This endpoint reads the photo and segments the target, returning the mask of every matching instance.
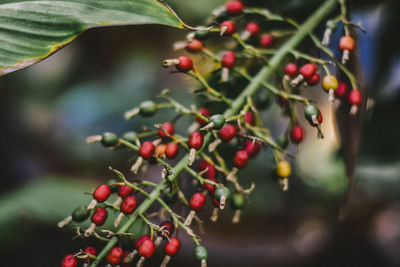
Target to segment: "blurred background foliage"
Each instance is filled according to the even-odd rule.
[[[1,163],[0,174],[2,185],[0,189],[0,241],[2,264],[12,266],[57,266],[64,254],[76,251],[88,244],[81,240],[70,240],[74,233],[72,229],[58,230],[55,223],[69,214],[73,208],[91,199],[83,192],[90,192],[96,183],[113,177],[106,167],[110,165],[127,173],[134,156],[129,151],[119,150],[112,152],[98,145],[86,145],[85,136],[111,131],[121,134],[128,130],[140,130],[142,126],[171,119],[174,115],[163,113],[147,120],[139,118],[126,122],[122,117],[123,112],[159,93],[162,88],[170,88],[173,95],[186,103],[194,99],[187,89],[197,85],[182,75],[172,74],[160,67],[162,59],[173,57],[172,43],[185,37],[185,31],[153,25],[142,26],[118,27],[90,30],[64,49],[33,67],[0,78],[0,118],[2,122],[0,133]],[[348,220],[338,223],[337,216],[344,197],[346,185],[342,161],[337,155],[339,141],[335,134],[335,125],[328,103],[320,100],[324,115],[327,138],[322,141],[316,140],[314,130],[307,127],[307,139],[296,158],[296,173],[292,178],[291,191],[282,194],[271,174],[271,151],[263,151],[240,175],[245,186],[254,180],[257,186],[238,226],[230,224],[231,211],[224,213],[217,224],[211,224],[204,213],[206,233],[203,239],[210,252],[210,266],[351,266],[398,266],[400,262],[400,180],[400,159],[398,138],[400,127],[400,59],[399,38],[394,29],[400,22],[398,1],[352,1],[353,21],[362,23],[367,33],[360,33],[361,60],[370,95],[376,104],[367,112],[357,169],[357,190]],[[322,1],[312,0],[248,0],[248,4],[265,6],[301,21]],[[195,1],[172,0],[168,1],[189,25],[200,25],[212,9],[226,1]],[[275,138],[284,133],[285,121],[275,103],[263,117]],[[182,251],[173,262],[180,266],[193,266],[191,241],[181,234],[185,242]],[[145,178],[159,177],[155,166]],[[157,267],[161,254],[148,265]],[[316,88],[306,94],[318,98]],[[178,131],[185,132],[186,123],[178,126]]]

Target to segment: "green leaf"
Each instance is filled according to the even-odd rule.
[[[30,1],[4,0],[0,6],[0,76],[27,67],[40,61],[49,56],[73,40],[83,32],[91,28],[98,27],[139,24],[161,24],[179,28],[187,27],[176,15],[169,6],[160,0],[83,0],[43,1]]]

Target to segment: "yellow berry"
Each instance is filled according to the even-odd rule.
[[[335,90],[336,90],[338,86],[338,82],[335,76],[331,75],[326,75],[328,76],[325,76],[322,82],[322,84],[323,88],[327,91],[332,89]]]
[[[291,172],[291,168],[289,162],[285,161],[286,160],[281,160],[281,161],[277,163],[276,170],[278,176],[282,178],[285,178],[290,176]]]

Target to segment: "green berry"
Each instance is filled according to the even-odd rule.
[[[243,193],[242,193],[237,192],[233,194],[232,199],[232,204],[234,209],[242,209],[245,203],[245,197]]]
[[[139,109],[139,114],[144,117],[149,117],[155,114],[157,110],[157,108],[156,104],[152,101],[148,100],[150,101],[145,101],[140,104]]]
[[[288,147],[289,143],[289,138],[288,140],[287,136],[281,136],[276,142],[279,146],[280,147],[283,149],[286,149]]]
[[[110,186],[111,193],[114,193],[118,191],[119,190],[119,186],[117,185],[114,185]],[[111,179],[109,180],[104,184],[109,185],[114,184],[118,182],[114,179]]]
[[[214,125],[213,129],[218,130],[219,130],[223,127],[225,123],[225,119],[223,115],[219,114],[218,114],[211,116],[209,120],[209,122],[214,124]]]
[[[210,36],[211,32],[206,30],[204,31],[197,31],[193,34],[195,34],[195,38],[198,40],[202,41],[207,40]],[[199,26],[198,28],[204,28],[203,26]]]
[[[167,204],[171,204],[175,201],[177,197],[177,193],[175,192],[164,192],[162,196],[162,198]]]
[[[216,188],[215,193],[215,197],[218,202],[221,202],[221,198],[224,197],[225,197],[226,202],[228,200],[230,196],[230,192],[228,188],[223,186],[224,187],[220,187]]]
[[[122,139],[123,139],[131,143],[135,143],[138,138],[137,134],[135,132],[131,131],[132,132],[128,132],[124,133]]]
[[[309,105],[305,107],[304,112],[305,117],[311,124],[313,121],[313,116],[315,116],[315,118],[318,118],[319,114],[319,112],[318,108],[313,105]]]
[[[116,134],[108,132],[104,132],[102,136],[101,143],[106,147],[112,147],[117,145],[118,143],[118,136]]]
[[[206,260],[208,258],[208,254],[207,249],[203,246],[199,245],[194,248],[193,253],[194,258],[197,262],[201,262],[202,260]]]
[[[86,206],[80,206],[73,210],[72,217],[75,222],[81,222],[85,220],[89,217],[90,213]]]

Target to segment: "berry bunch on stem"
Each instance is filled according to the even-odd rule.
[[[147,117],[156,115],[160,111],[171,113],[170,121],[163,121],[140,132],[127,132],[120,136],[110,132],[88,137],[88,143],[99,142],[107,148],[126,148],[138,157],[130,169],[133,177],[145,169],[144,165],[158,164],[162,169],[156,184],[147,180],[128,179],[121,172],[110,167],[110,172],[118,179],[100,185],[92,192],[93,200],[88,206],[77,207],[71,215],[59,223],[60,228],[72,222],[80,223],[90,218],[92,225],[82,233],[78,230],[78,234],[85,238],[91,236],[105,242],[106,246],[97,250],[86,250],[65,256],[61,266],[76,266],[80,262],[93,267],[105,261],[110,266],[141,266],[157,252],[166,255],[160,264],[164,267],[177,255],[182,245],[178,234],[186,234],[193,239],[193,258],[204,267],[207,263],[208,253],[195,231],[195,223],[199,222],[198,213],[208,214],[207,202],[214,206],[210,217],[211,221],[217,221],[219,212],[230,206],[234,211],[231,222],[238,223],[248,197],[255,188],[254,182],[249,188],[244,188],[240,183],[241,170],[249,165],[263,150],[272,149],[278,185],[285,191],[289,190],[291,170],[290,160],[287,152],[289,139],[292,146],[298,146],[306,137],[306,127],[300,124],[299,116],[304,116],[311,126],[316,129],[318,138],[323,138],[322,130],[323,116],[316,102],[301,96],[301,90],[315,90],[310,87],[320,84],[320,75],[323,75],[322,87],[329,95],[329,101],[345,100],[348,92],[346,83],[340,82],[330,72],[331,66],[336,66],[345,73],[352,86],[347,98],[352,106],[358,106],[361,102],[354,77],[344,64],[337,63],[330,49],[322,45],[312,32],[336,8],[337,0],[327,0],[301,25],[264,9],[247,7],[242,2],[234,0],[213,11],[208,25],[188,34],[186,40],[175,43],[174,48],[187,50],[170,59],[166,59],[161,63],[165,68],[174,67],[174,71],[197,80],[199,85],[193,92],[201,101],[201,106],[188,106],[170,97],[168,89],[163,90],[157,100],[147,100],[125,113],[125,119],[132,119],[136,116]],[[281,137],[275,139],[261,119],[261,113],[274,99],[278,99],[284,115],[289,117],[287,128]],[[316,48],[333,57],[329,62],[309,55],[296,49],[307,37],[311,37]],[[122,240],[129,232],[130,227],[138,220],[143,221],[150,233],[135,237],[135,242],[124,248]],[[203,61],[194,61],[191,56],[195,53],[214,63],[215,70],[208,78],[196,68]],[[281,34],[264,30],[260,21],[287,21],[288,30]],[[180,178],[184,173],[194,178],[196,191],[190,198],[180,188]],[[180,118],[188,116],[193,122],[186,132],[175,132]],[[221,45],[219,52],[208,50],[206,43],[211,38],[216,38]],[[109,214],[119,214],[112,229],[98,229],[110,218]],[[169,206],[176,201],[186,208],[186,212],[179,215]],[[236,150],[231,157],[222,157],[220,152],[229,146]],[[159,206],[158,218],[148,212],[152,206]],[[340,47],[344,54],[353,51],[347,43]],[[247,71],[249,64],[259,71],[254,76]],[[345,18],[343,7],[338,21]],[[225,48],[225,42],[230,42],[230,49]],[[213,108],[211,103],[217,103],[218,109]],[[297,114],[296,109],[302,109],[301,115]]]

